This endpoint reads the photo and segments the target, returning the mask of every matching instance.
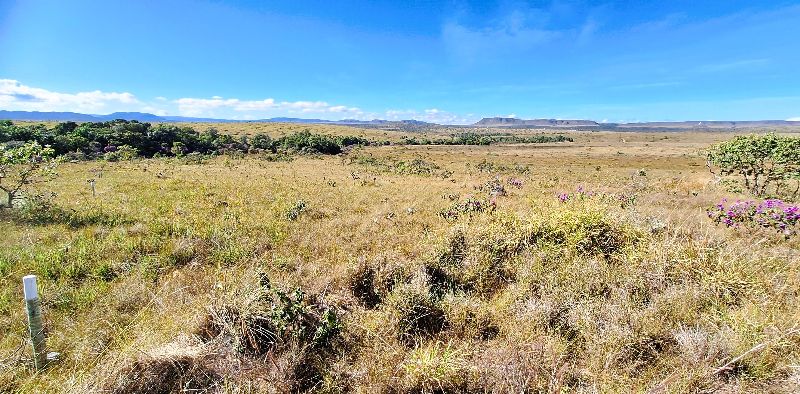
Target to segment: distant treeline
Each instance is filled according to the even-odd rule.
[[[495,143],[544,143],[567,142],[572,142],[573,138],[562,135],[537,135],[529,136],[497,135],[470,133],[454,134],[451,138],[442,138],[434,139],[424,138],[418,139],[415,137],[410,138],[404,137],[403,143],[409,145],[489,145]]]
[[[165,124],[152,125],[144,122],[121,120],[82,123],[68,122],[59,123],[52,127],[41,124],[16,124],[7,120],[0,120],[0,143],[13,144],[33,141],[52,148],[57,155],[69,155],[75,158],[180,156],[193,153],[210,154],[271,152],[276,153],[302,153],[339,154],[348,146],[389,145],[390,141],[373,141],[357,136],[332,136],[314,133],[306,130],[274,139],[265,134],[235,136],[218,132],[213,127],[199,132],[189,126]],[[521,137],[510,135],[464,133],[436,139],[403,137],[399,144],[404,145],[489,145],[495,143],[544,143],[572,141],[572,138],[561,135],[537,135]]]
[[[359,145],[370,145],[372,141],[356,136],[330,136],[303,131],[274,139],[264,133],[251,136],[234,136],[221,133],[212,128],[199,132],[188,126],[180,126],[165,124],[152,125],[135,121],[117,120],[106,122],[83,123],[67,122],[60,123],[50,128],[42,124],[20,125],[7,120],[0,122],[0,143],[35,141],[42,145],[51,146],[57,155],[76,154],[93,158],[120,151],[135,155],[147,157],[160,156],[178,156],[191,153],[210,154],[219,154],[236,152],[253,153],[261,151],[276,152],[289,152],[293,151],[306,153],[339,154],[346,146]]]

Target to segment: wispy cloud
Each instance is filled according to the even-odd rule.
[[[536,22],[544,19],[542,10],[524,10],[518,9],[507,14],[485,27],[472,27],[455,20],[451,20],[445,23],[442,28],[442,39],[445,46],[450,53],[461,59],[472,60],[482,57],[502,56],[514,52],[529,50],[537,46],[554,40],[561,36],[563,32],[547,29]]]
[[[15,80],[9,79],[0,79],[0,108],[11,110],[44,111],[68,111],[85,112],[112,111],[127,108],[139,108],[143,104],[133,94],[125,92],[103,92],[99,90],[73,93],[66,93],[56,92],[45,89],[27,86]]]
[[[605,25],[603,16],[606,6],[576,7],[572,2],[555,0],[543,6],[533,7],[523,2],[502,2],[496,7],[497,13],[492,12],[470,15],[469,9],[461,9],[446,19],[441,27],[441,40],[447,52],[457,60],[471,62],[479,60],[508,59],[507,56],[526,56],[557,41],[566,45],[586,46],[593,42],[596,36]]]
[[[758,68],[762,67],[770,63],[770,59],[764,58],[757,59],[744,59],[703,65],[698,67],[696,71],[708,73],[712,73],[735,70],[742,70]]]
[[[656,32],[672,29],[684,22],[688,16],[684,13],[671,13],[659,19],[652,20],[635,25],[630,28],[630,33],[638,34]]]
[[[668,81],[666,82],[638,83],[621,85],[614,86],[610,89],[617,90],[628,90],[649,89],[669,87],[679,86],[685,83],[674,81]]]

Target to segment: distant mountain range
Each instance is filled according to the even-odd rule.
[[[387,127],[398,126],[406,128],[416,128],[428,126],[435,126],[438,124],[415,120],[406,120],[394,121],[375,119],[366,121],[353,119],[346,119],[335,121],[320,119],[310,119],[283,117],[253,120],[240,120],[171,116],[161,116],[148,113],[134,112],[117,112],[106,115],[97,115],[66,112],[10,111],[0,110],[0,119],[35,121],[52,121],[101,122],[121,119],[155,123],[174,122],[200,122],[213,123],[236,122],[260,122],[314,124],[358,125],[369,127]],[[472,125],[473,127],[506,128],[568,128],[614,130],[642,130],[653,129],[657,130],[712,129],[760,128],[779,127],[800,127],[800,121],[772,120],[746,121],[687,121],[665,122],[613,123],[600,123],[592,120],[546,119],[525,119],[506,117],[491,117],[482,119]]]
[[[161,116],[148,113],[134,112],[117,112],[106,115],[83,114],[70,112],[12,111],[0,110],[0,119],[34,121],[48,121],[103,122],[118,119],[132,120],[155,123],[162,122],[204,122],[213,123],[236,122],[262,122],[316,124],[366,125],[390,125],[394,124],[415,125],[429,125],[425,122],[416,120],[391,121],[376,119],[368,121],[349,119],[335,121],[320,119],[310,119],[283,117],[253,120],[239,120],[170,116]]]
[[[493,127],[518,127],[522,126],[527,127],[575,127],[600,126],[600,124],[594,121],[588,120],[568,120],[546,119],[534,119],[528,120],[516,118],[504,117],[493,117],[491,118],[484,118],[474,124],[474,126]]]
[[[772,120],[744,121],[693,121],[659,122],[615,123],[600,123],[589,120],[538,119],[524,119],[504,117],[494,117],[490,118],[483,118],[472,126],[487,127],[549,127],[574,128],[623,129],[688,129],[709,128],[724,129],[778,127],[800,127],[800,121]]]

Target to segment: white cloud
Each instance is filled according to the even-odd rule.
[[[104,92],[98,90],[85,92],[71,93],[65,93],[55,92],[40,88],[31,87],[10,79],[0,79],[0,108],[8,110],[39,111],[69,111],[93,113],[118,111],[134,108],[138,109],[142,104],[132,93]]]
[[[791,117],[793,118],[788,118],[787,121],[800,121],[800,117]]]
[[[188,98],[182,98],[174,101],[178,106],[179,113],[184,116],[191,116],[196,117],[213,115],[218,108],[231,107],[238,104],[239,100],[233,99],[225,100],[221,98],[202,99]]]
[[[474,123],[477,119],[474,118],[473,113],[466,116],[456,114],[436,108],[432,108],[419,111],[411,109],[402,110],[394,109],[385,111],[384,118],[387,120],[399,121],[400,120],[418,120],[432,123],[447,124],[469,124]]]
[[[186,116],[214,116],[231,111],[238,113],[244,112],[250,114],[244,115],[239,114],[233,115],[240,118],[244,116],[251,118],[258,117],[257,113],[261,113],[265,116],[279,114],[316,114],[320,115],[329,114],[344,114],[355,116],[364,114],[359,108],[340,105],[332,105],[323,101],[296,101],[292,102],[284,101],[278,102],[272,98],[260,100],[242,100],[234,98],[226,99],[214,95],[211,99],[193,98],[181,98],[174,101],[177,105],[180,114]]]
[[[15,80],[7,79],[0,79],[0,109],[30,111],[67,111],[92,114],[107,114],[113,112],[146,112],[161,116],[176,115],[241,120],[247,120],[286,116],[306,118],[317,118],[334,120],[345,119],[369,120],[378,118],[390,120],[405,120],[410,119],[443,124],[463,124],[472,123],[477,120],[473,114],[461,115],[438,108],[416,109],[387,109],[383,114],[365,111],[358,107],[312,100],[290,101],[279,101],[273,98],[267,98],[259,100],[246,100],[216,96],[205,98],[186,97],[175,99],[157,96],[147,101],[142,101],[130,93],[94,91],[71,93],[56,92],[45,89],[27,86]]]

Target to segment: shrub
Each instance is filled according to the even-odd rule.
[[[11,208],[16,200],[33,185],[51,180],[56,175],[55,168],[58,163],[53,157],[54,151],[51,147],[44,147],[35,141],[16,146],[9,144],[0,144],[0,190],[6,193],[6,201],[2,207]]]
[[[370,168],[378,172],[385,173],[392,173],[400,175],[431,176],[438,176],[444,178],[448,178],[452,173],[451,171],[443,170],[437,163],[417,158],[409,161],[392,158],[376,158],[372,156],[362,155],[349,158],[349,163],[359,164]]]
[[[800,206],[792,205],[778,199],[768,199],[760,202],[752,201],[737,201],[726,206],[727,201],[723,199],[719,204],[707,211],[708,216],[716,223],[731,227],[737,228],[743,225],[751,228],[758,227],[771,229],[789,237],[797,233],[798,222],[800,222]]]
[[[622,208],[626,208],[635,205],[636,201],[636,194],[632,193],[613,193],[589,191],[583,188],[583,186],[578,186],[576,193],[559,193],[557,196],[560,202],[565,203],[572,201],[597,200],[609,204],[618,204]]]
[[[739,136],[712,146],[709,150],[707,156],[709,167],[716,166],[721,175],[728,175],[735,174],[741,176],[747,189],[756,196],[761,196],[771,191],[779,195],[783,193],[796,197],[800,186],[800,138],[780,136],[772,133],[764,135],[751,135]]]
[[[238,351],[249,355],[264,355],[273,350],[280,353],[295,345],[306,346],[317,349],[327,347],[336,339],[342,327],[337,309],[320,303],[313,297],[309,298],[301,288],[295,288],[291,293],[275,288],[262,279],[263,286],[250,296],[244,304],[237,306],[224,306],[213,309],[208,318],[197,330],[198,335],[207,341],[219,336],[224,336],[231,340]]]
[[[341,136],[336,138],[337,142],[341,147],[345,147],[355,145],[370,145],[370,142],[366,139],[362,137],[354,136]]]
[[[86,211],[77,211],[73,209],[66,209],[54,203],[51,194],[32,194],[28,196],[24,203],[20,204],[18,209],[13,212],[7,213],[7,217],[18,222],[34,225],[63,224],[68,226],[74,228],[97,224],[112,226],[126,223],[128,219],[118,214],[111,212],[105,212],[98,209],[94,209]]]
[[[475,187],[476,190],[482,191],[490,195],[495,197],[500,196],[505,196],[507,193],[502,181],[499,177],[497,177],[486,182],[480,185]]]
[[[250,146],[257,149],[268,150],[273,150],[273,141],[268,135],[262,134],[256,134],[250,141]]]
[[[493,200],[483,199],[479,199],[473,196],[469,196],[463,201],[457,202],[439,212],[439,216],[449,221],[454,221],[465,214],[471,216],[476,213],[491,212],[496,208],[496,202]]]
[[[523,182],[521,179],[515,178],[509,178],[508,177],[507,182],[510,186],[516,187],[514,188],[520,189],[522,188],[524,183]]]
[[[494,173],[509,172],[519,174],[526,174],[530,172],[530,168],[526,165],[516,164],[512,167],[507,166],[505,165],[487,161],[488,160],[484,159],[474,166],[480,172]]]
[[[403,136],[401,144],[409,145],[489,145],[495,143],[549,143],[573,141],[571,137],[567,137],[562,135],[538,135],[526,137],[520,137],[512,135],[494,134],[481,134],[469,132],[469,133],[454,134],[448,139],[440,138],[431,140],[427,138],[419,140],[415,137],[410,137]]]
[[[286,218],[291,221],[297,220],[302,212],[306,209],[306,204],[304,200],[297,200],[288,210],[286,213]]]
[[[541,222],[534,224],[531,234],[531,240],[540,244],[553,244],[567,247],[582,254],[601,255],[608,259],[622,251],[626,246],[634,244],[641,236],[631,226],[614,222],[602,206],[588,205],[581,205],[559,210],[553,212]]]
[[[291,150],[303,153],[311,153],[336,154],[341,153],[341,147],[337,142],[335,138],[326,135],[314,134],[308,131],[295,133],[282,137],[275,141],[276,146],[284,150]]]

